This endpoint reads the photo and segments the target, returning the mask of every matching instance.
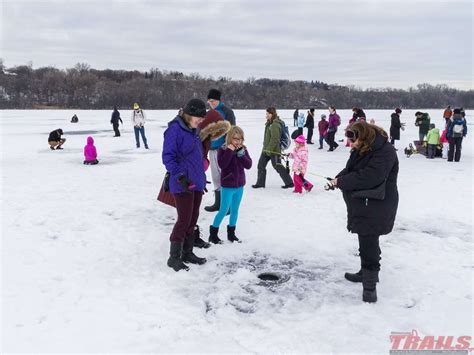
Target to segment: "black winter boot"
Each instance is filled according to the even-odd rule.
[[[361,269],[356,273],[345,273],[344,277],[349,281],[359,283],[357,282],[362,282],[362,269]],[[379,282],[378,275],[377,278],[376,282]]]
[[[198,257],[193,253],[194,241],[194,234],[191,234],[185,238],[185,241],[183,245],[182,260],[182,262],[202,265],[203,264],[207,262],[206,258],[202,258]]]
[[[223,243],[221,239],[218,236],[218,228],[214,227],[211,224],[210,229],[209,243],[210,242],[216,244],[221,244]]]
[[[194,231],[194,247],[201,248],[208,248],[212,245],[201,238],[202,233],[201,235],[200,229],[198,225],[196,225]]]
[[[345,273],[344,277],[349,281],[354,282],[362,282],[362,269],[355,273]]]
[[[182,262],[181,258],[182,254],[183,244],[179,243],[175,243],[171,242],[170,249],[170,256],[167,262],[167,265],[171,268],[172,268],[177,272],[181,270],[185,270],[188,271],[189,267]]]
[[[231,242],[236,242],[241,243],[241,242],[235,235],[235,231],[236,227],[235,226],[231,227],[232,226],[227,226],[227,239]]]
[[[362,269],[363,296],[362,297],[364,302],[375,303],[377,300],[376,283],[378,279],[378,275],[379,271],[375,271],[367,269]]]
[[[210,206],[206,206],[204,209],[209,212],[212,212],[219,211],[220,207],[221,197],[221,191],[217,190],[215,191],[214,192],[215,196],[215,200],[214,204]]]

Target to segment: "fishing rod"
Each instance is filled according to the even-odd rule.
[[[276,152],[268,150],[263,150],[263,152],[281,156],[286,162],[287,168],[288,170],[288,158],[289,154],[285,154],[280,152]],[[307,171],[306,173],[314,176],[319,177],[328,181],[332,181],[334,179],[333,178],[325,176],[311,172]],[[334,190],[334,186],[332,185],[327,184],[325,187],[326,190]],[[282,164],[278,164],[283,166],[285,166]]]

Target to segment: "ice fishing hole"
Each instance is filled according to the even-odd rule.
[[[263,281],[271,281],[276,282],[280,280],[280,275],[276,273],[269,272],[265,272],[258,275],[258,278]]]

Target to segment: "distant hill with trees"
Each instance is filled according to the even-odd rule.
[[[357,106],[366,109],[392,109],[397,106],[408,109],[425,108],[443,108],[449,105],[456,107],[474,108],[474,90],[460,90],[441,85],[420,84],[407,90],[388,88],[361,89],[354,86],[334,85],[315,80],[307,81],[299,81],[262,78],[250,78],[246,80],[235,80],[225,77],[204,77],[197,73],[187,74],[176,71],[167,71],[153,68],[146,72],[119,70],[97,70],[84,63],[79,63],[72,68],[62,70],[52,67],[33,68],[31,64],[6,68],[0,58],[0,109],[62,108],[67,109],[109,109],[116,105],[121,108],[130,107],[133,102],[139,102],[142,107],[149,109],[175,109],[184,105],[189,99],[194,97],[205,99],[209,88],[217,88],[223,92],[223,100],[234,109],[260,109],[272,106],[282,109],[305,108],[324,108],[331,104],[342,109]]]

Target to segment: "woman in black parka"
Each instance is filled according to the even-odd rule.
[[[402,111],[400,108],[396,108],[394,113],[391,114],[390,138],[390,143],[395,146],[395,140],[400,140],[400,131],[402,127],[402,125],[400,119],[400,115]]]
[[[346,132],[346,136],[353,142],[350,156],[346,166],[331,183],[336,187],[342,190],[347,209],[347,228],[349,232],[358,234],[361,265],[361,270],[354,274],[346,273],[345,277],[352,282],[363,282],[363,302],[376,302],[377,298],[376,289],[380,267],[380,257],[379,236],[389,234],[393,228],[399,200],[397,185],[397,179],[399,167],[398,159],[393,146],[388,141],[388,136],[382,128],[363,122],[356,122]]]

